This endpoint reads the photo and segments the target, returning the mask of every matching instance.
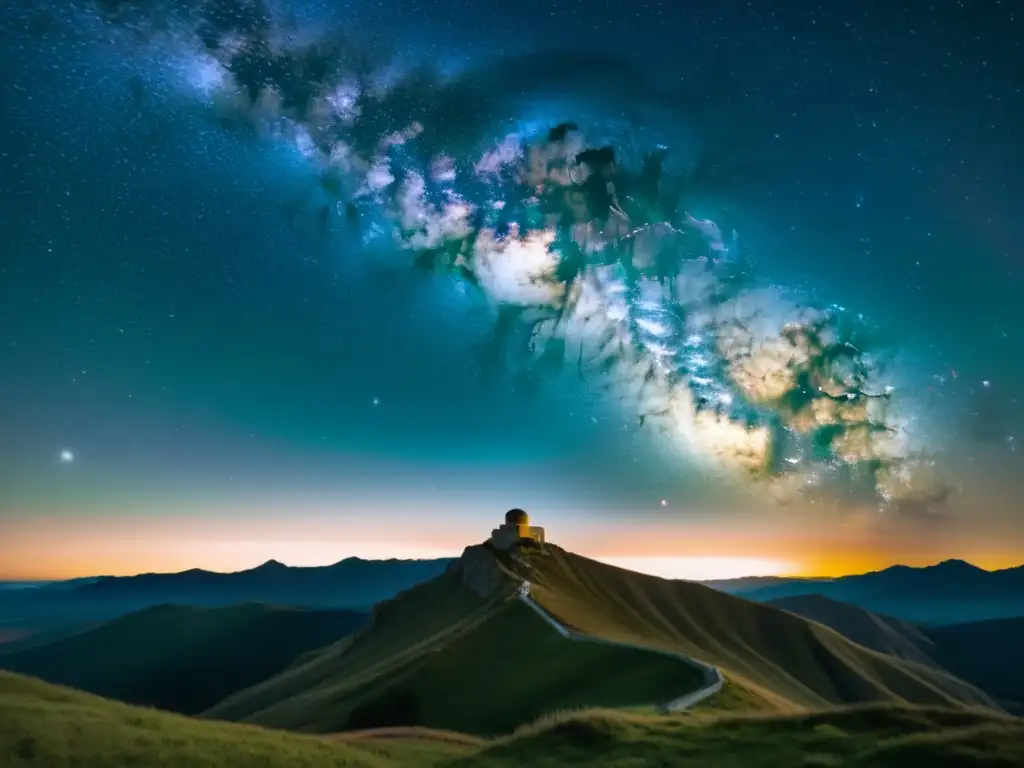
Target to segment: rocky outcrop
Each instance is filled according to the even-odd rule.
[[[508,581],[504,570],[492,551],[484,545],[468,546],[460,558],[452,567],[453,572],[457,574],[463,584],[479,596],[487,598],[492,596]]]

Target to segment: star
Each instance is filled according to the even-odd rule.
[[[659,504],[663,507],[667,506],[667,502],[668,503],[666,499],[662,499]]]
[[[74,454],[71,450],[67,449],[61,449],[59,457],[61,463],[72,463],[74,460]]]
[[[372,400],[372,404],[375,406],[378,406],[379,404],[379,398],[374,397]]]

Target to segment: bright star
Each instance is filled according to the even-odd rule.
[[[667,505],[667,501],[666,499],[662,499],[660,503],[662,507],[668,506]]]
[[[68,449],[63,449],[60,453],[60,461],[63,463],[70,463],[74,461],[74,455],[72,451]]]
[[[375,407],[376,406],[379,404],[379,399],[377,398],[373,398],[372,403]]]

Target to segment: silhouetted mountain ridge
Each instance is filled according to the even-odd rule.
[[[989,571],[963,560],[952,559],[924,567],[897,565],[864,574],[830,578],[781,580],[777,583],[730,589],[727,583],[719,582],[717,588],[757,601],[765,602],[804,595],[819,595],[906,620],[929,624],[954,624],[996,618],[1024,617],[1024,566]]]
[[[454,560],[449,558],[429,560],[368,560],[352,557],[324,566],[296,567],[271,560],[249,569],[227,573],[194,568],[174,573],[147,573],[130,576],[93,577],[51,584],[43,588],[14,590],[0,593],[0,621],[16,622],[36,630],[49,630],[76,624],[106,620],[151,606],[167,603],[211,607],[257,602],[318,608],[353,608],[366,609],[411,587],[438,576]]]
[[[297,604],[369,605],[441,573],[452,560],[367,560],[352,557],[324,566],[289,566],[273,559],[253,568],[232,572],[218,572],[195,568],[175,573],[150,573],[121,577],[106,577],[80,586],[74,591],[83,596],[103,594],[159,593],[163,601],[178,602],[183,591],[202,589],[202,593],[192,596],[204,602],[226,598],[274,602],[286,598],[285,602]],[[243,592],[254,587],[264,590],[258,594]]]

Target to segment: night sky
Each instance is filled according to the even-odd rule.
[[[1024,157],[1024,13],[1011,1],[778,3],[723,0],[695,10],[674,2],[367,3],[106,2],[7,3],[0,12],[0,530],[0,578],[29,579],[189,568],[240,569],[273,557],[290,564],[325,564],[347,557],[444,557],[486,537],[507,507],[526,507],[555,544],[657,574],[716,577],[769,571],[829,574],[960,557],[990,568],[1017,564],[1024,549]],[[613,355],[590,353],[591,330],[543,346],[568,350],[560,366],[529,348],[526,318],[504,325],[509,305],[546,317],[561,309],[559,288],[519,278],[506,266],[517,258],[543,260],[544,247],[424,268],[426,252],[490,233],[531,243],[529,186],[508,179],[562,121],[574,121],[586,147],[613,145],[624,173],[661,145],[669,148],[661,190],[710,166],[663,218],[681,233],[659,242],[684,262],[679,285],[712,285],[716,299],[648,295],[617,273],[596,288],[597,314],[629,337]],[[763,351],[739,358],[738,326],[765,349],[794,321],[804,344],[816,317],[853,353],[803,381],[870,370],[838,394],[768,397],[764,380],[792,369]],[[870,390],[870,429],[854,435],[847,412]],[[519,159],[491,175],[486,159],[512,146]]]

